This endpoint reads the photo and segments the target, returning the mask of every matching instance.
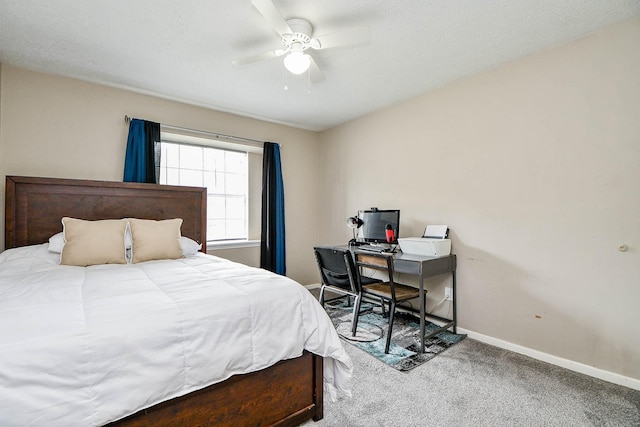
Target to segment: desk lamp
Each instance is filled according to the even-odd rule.
[[[357,229],[363,225],[363,221],[358,217],[356,216],[352,216],[354,217],[349,217],[346,222],[347,226],[353,230],[353,239],[348,243],[351,244],[355,244],[357,240],[356,241],[356,237]]]

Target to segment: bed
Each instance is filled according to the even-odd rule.
[[[284,277],[201,253],[174,260],[150,260],[135,264],[74,267],[56,265],[60,255],[50,251],[49,238],[62,231],[61,217],[73,217],[91,221],[126,218],[159,220],[182,218],[181,235],[199,243],[206,237],[206,191],[202,188],[80,180],[10,176],[6,177],[5,250],[0,256],[0,340],[0,425],[95,425],[132,426],[257,425],[298,425],[307,419],[320,420],[323,416],[323,388],[332,399],[350,395],[351,362],[326,314],[304,287]],[[279,313],[291,304],[295,321]],[[177,367],[164,367],[159,360],[178,361]],[[169,307],[169,318],[160,317],[160,307]],[[172,331],[166,343],[159,335],[161,330]],[[240,333],[244,324],[250,324],[249,337]],[[25,365],[35,366],[37,371],[27,371]],[[127,276],[135,271],[137,279]]]

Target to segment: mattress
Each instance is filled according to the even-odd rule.
[[[323,308],[303,286],[288,278],[202,253],[183,259],[150,261],[136,264],[75,267],[57,265],[59,254],[49,252],[46,244],[12,249],[0,253],[0,426],[46,425],[51,426],[85,426],[100,425],[122,418],[139,410],[222,381],[233,375],[261,370],[281,360],[298,357],[306,350],[324,357],[324,387],[331,399],[350,395],[351,362]]]

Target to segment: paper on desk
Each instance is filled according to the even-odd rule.
[[[447,237],[448,229],[448,225],[428,225],[425,230],[422,237],[425,238],[444,239]]]

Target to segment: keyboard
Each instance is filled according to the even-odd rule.
[[[387,252],[391,250],[390,248],[386,246],[374,245],[362,245],[358,247],[359,250],[363,250],[378,253]]]

